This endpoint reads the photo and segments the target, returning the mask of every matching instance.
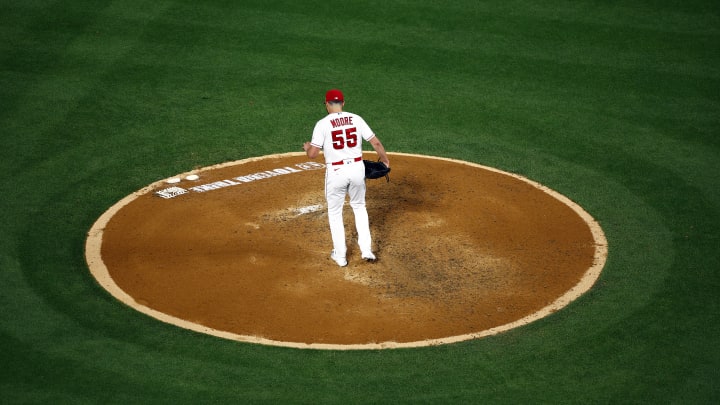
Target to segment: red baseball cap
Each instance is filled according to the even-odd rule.
[[[332,89],[332,90],[327,91],[325,98],[325,102],[337,101],[344,102],[344,98],[343,94],[340,90],[336,89]]]

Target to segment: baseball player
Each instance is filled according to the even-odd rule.
[[[316,123],[310,142],[305,142],[303,148],[310,159],[317,158],[322,148],[326,165],[325,186],[329,223],[333,245],[331,259],[342,267],[347,265],[346,255],[347,251],[343,218],[343,209],[346,194],[349,196],[358,236],[358,242],[362,259],[375,262],[376,257],[372,251],[372,244],[365,198],[366,191],[365,172],[362,156],[362,140],[368,141],[377,153],[380,160],[389,167],[390,163],[383,145],[364,120],[358,115],[344,111],[344,95],[339,89],[328,90],[325,96],[325,105],[328,115]]]

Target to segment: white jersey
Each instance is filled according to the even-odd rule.
[[[340,112],[330,114],[318,121],[314,129],[311,141],[311,145],[323,149],[326,164],[329,165],[349,159],[355,159],[362,158],[362,139],[368,141],[375,136],[370,128],[363,118],[355,114],[347,112]]]

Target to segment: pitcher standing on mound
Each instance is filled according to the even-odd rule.
[[[364,165],[362,161],[362,139],[368,141],[378,155],[380,160],[389,167],[390,163],[383,145],[364,120],[358,115],[344,111],[344,96],[340,90],[333,89],[326,92],[325,105],[328,115],[316,123],[310,142],[305,142],[303,148],[310,159],[317,158],[322,148],[324,154],[326,167],[325,186],[329,223],[333,245],[331,257],[340,267],[347,265],[347,249],[343,219],[343,208],[346,194],[350,196],[350,205],[353,210],[362,260],[375,261],[376,257],[372,251],[372,242],[365,199],[366,190]]]

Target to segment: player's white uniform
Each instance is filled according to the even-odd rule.
[[[366,190],[364,165],[362,161],[362,140],[370,141],[375,135],[365,121],[358,115],[347,112],[340,112],[330,114],[318,121],[314,129],[310,145],[323,149],[326,166],[325,191],[328,208],[328,217],[335,254],[344,258],[347,250],[343,217],[343,208],[346,193],[350,198],[350,204],[353,210],[358,239],[358,244],[363,256],[372,256],[371,241],[368,216],[365,201]]]

